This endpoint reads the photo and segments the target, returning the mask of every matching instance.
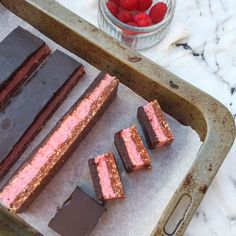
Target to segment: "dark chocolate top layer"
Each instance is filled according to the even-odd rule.
[[[27,59],[30,56],[46,43],[44,43],[44,41],[25,30],[20,27],[18,27],[10,33],[0,44],[0,88],[10,77]]]
[[[13,147],[17,143],[39,114],[46,106],[53,97],[56,92],[62,87],[71,76],[74,72],[82,66],[81,64],[65,54],[58,50],[56,50],[53,54],[34,76],[22,89],[18,95],[13,98],[11,102],[0,114],[0,163],[5,159]]]
[[[106,208],[100,204],[86,194],[80,189],[76,188],[71,197],[65,202],[63,207],[59,211],[49,224],[50,229],[51,228],[62,236],[83,236],[88,235],[97,223],[104,212]]]

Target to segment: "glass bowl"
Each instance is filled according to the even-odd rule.
[[[127,24],[120,21],[114,16],[110,12],[106,6],[107,0],[99,0],[98,15],[98,22],[99,26],[102,30],[120,41],[133,48],[139,50],[147,49],[152,47],[162,40],[173,18],[176,4],[176,0],[169,0],[153,1],[154,4],[158,2],[164,2],[168,5],[168,9],[164,19],[160,23],[150,26],[146,27],[142,27],[132,26]]]

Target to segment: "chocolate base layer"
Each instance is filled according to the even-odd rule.
[[[101,185],[99,183],[99,179],[97,171],[96,165],[94,161],[94,159],[89,159],[88,161],[88,165],[90,170],[90,174],[91,176],[94,189],[95,192],[98,200],[103,201],[104,201],[102,191]]]
[[[118,80],[113,78],[112,84],[106,89],[106,93],[99,97],[94,105],[92,110],[90,110],[89,117],[84,118],[84,122],[88,122],[85,126],[83,122],[78,124],[73,130],[67,138],[54,153],[53,155],[48,156],[45,164],[37,171],[35,176],[16,196],[9,204],[8,197],[9,191],[15,191],[14,180],[19,179],[17,180],[21,181],[21,173],[25,168],[30,167],[34,172],[34,166],[31,164],[32,160],[39,160],[37,156],[38,152],[49,142],[50,138],[61,126],[66,119],[72,115],[75,110],[83,100],[86,100],[90,93],[96,86],[104,78],[105,74],[100,74],[90,87],[86,91],[82,96],[63,117],[45,139],[41,143],[32,153],[26,163],[21,167],[13,178],[9,182],[0,194],[0,198],[2,202],[2,204],[9,208],[12,212],[19,213],[25,210],[31,203],[34,199],[43,189],[62,166],[66,160],[70,157],[73,152],[78,146],[85,136],[90,130],[106,109],[111,103],[114,99],[116,95],[118,86]],[[96,111],[94,114],[94,110]]]
[[[4,83],[0,90],[0,109],[3,109],[10,97],[17,93],[21,86],[30,76],[36,69],[47,57],[50,53],[51,52],[48,46],[45,44],[32,55],[27,58],[27,59],[21,67],[9,78],[8,83]]]
[[[1,146],[3,147],[0,151],[0,179],[4,177],[5,175],[18,159],[25,150],[29,144],[39,132],[60,105],[67,95],[78,82],[80,78],[84,73],[82,65],[63,53],[57,50],[49,59],[47,62],[28,83],[24,86],[20,92],[12,101],[0,115],[0,131],[5,133],[0,141]],[[60,70],[56,67],[61,67]]]
[[[0,108],[2,109],[4,104],[6,103],[11,96],[15,94],[20,87],[32,73],[41,62],[50,54],[50,50],[44,41],[27,31],[21,28],[22,27],[18,27],[10,33],[0,44],[0,82]]]
[[[141,167],[137,168],[132,162],[125,143],[123,138],[121,135],[122,130],[116,133],[114,137],[114,142],[119,154],[125,169],[127,173],[133,172],[134,170],[138,170],[142,169],[143,170],[147,170],[151,169],[151,161],[146,149],[141,139],[135,126],[134,126],[130,128],[133,133],[133,135],[132,139],[136,146],[135,147],[140,155],[141,158],[143,162],[143,164]]]
[[[110,200],[114,199],[125,198],[125,195],[118,170],[114,155],[113,153],[108,153],[103,155],[109,158],[106,160],[107,170],[108,168],[111,185],[111,186],[115,194],[115,198],[106,198],[103,193],[101,184],[101,180],[100,180],[95,159],[89,159],[88,162],[89,167],[92,180],[93,184],[94,190],[98,199],[102,201]]]
[[[159,141],[151,124],[145,111],[143,107],[139,107],[137,112],[137,116],[142,128],[148,144],[150,148],[151,149],[155,149],[158,147]],[[174,139],[174,138],[171,134],[169,130],[168,131],[168,139],[165,144],[168,145],[172,143]],[[164,120],[164,117],[162,113],[161,115],[163,120]]]
[[[120,132],[117,132],[114,137],[114,143],[117,149],[121,159],[124,167],[127,173],[129,173],[133,171],[134,167],[134,166],[131,161],[129,157],[129,155],[125,146],[125,144],[124,140],[120,137]]]
[[[104,206],[97,202],[85,193],[79,188],[77,187],[69,199],[65,202],[63,206],[57,213],[53,219],[49,222],[49,227],[62,236],[87,236],[92,230],[96,225],[106,210]]]

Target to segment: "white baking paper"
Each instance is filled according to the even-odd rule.
[[[114,201],[107,203],[107,210],[93,231],[91,235],[96,236],[146,236],[150,234],[157,223],[165,207],[178,186],[193,162],[200,147],[201,143],[196,132],[189,127],[185,127],[172,118],[166,115],[167,120],[175,136],[175,140],[173,144],[158,151],[149,151],[152,161],[152,169],[149,171],[141,171],[130,174],[126,174],[123,167],[113,142],[114,133],[123,128],[126,128],[134,124],[137,126],[144,141],[147,146],[141,129],[136,117],[137,108],[147,102],[126,87],[120,84],[118,94],[115,100],[95,126],[79,146],[71,157],[27,210],[19,216],[39,231],[46,236],[53,236],[58,235],[47,226],[49,222],[54,216],[58,208],[62,206],[64,201],[69,197],[74,190],[76,186],[79,186],[92,197],[95,197],[87,163],[88,159],[109,151],[114,152],[122,178],[123,185],[127,196],[125,200]],[[58,46],[29,25],[12,14],[0,4],[0,41],[17,26],[19,25],[25,28],[44,39],[52,49],[58,48],[69,54],[85,65],[86,74],[59,109],[26,151],[21,158],[18,163],[14,166],[13,171],[20,165],[33,149],[48,133],[60,118],[80,96],[94,79],[99,72],[95,68]]]

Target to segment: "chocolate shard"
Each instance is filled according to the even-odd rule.
[[[6,107],[4,111],[0,112],[0,131],[1,135],[0,140],[0,178],[4,177],[4,176],[25,150],[28,145],[43,127],[46,122],[53,114],[60,105],[67,95],[77,83],[84,72],[83,67],[81,64],[57,49],[48,60],[33,77],[20,91],[20,93],[12,99],[11,103]]]
[[[26,208],[27,208],[37,195],[41,192],[44,187],[52,178],[58,170],[71,155],[72,153],[81,141],[90,130],[116,96],[119,81],[107,74],[100,74],[82,96],[60,120],[50,133],[32,153],[24,165],[19,169],[0,194],[0,200],[4,206],[17,213],[21,212]]]
[[[165,118],[160,106],[156,100],[154,100],[146,105],[138,108],[137,116],[142,127],[148,142],[151,149],[156,149],[162,147],[162,146],[170,144],[174,139],[173,135]]]
[[[120,198],[124,198],[125,196],[124,190],[121,181],[115,158],[113,153],[110,152],[105,154],[97,156],[97,157],[88,161],[89,166],[92,179],[94,188],[96,194],[98,199],[102,201],[106,200],[110,200]]]
[[[43,60],[50,54],[50,50],[44,41],[25,30],[20,27],[18,27],[10,33],[0,44],[0,109],[4,106],[10,97],[15,94],[20,87],[29,77]]]
[[[114,142],[118,151],[124,166],[127,172],[130,172],[142,169],[150,169],[151,167],[151,160],[147,151],[144,145],[136,127],[132,125],[132,127],[125,129],[123,129],[115,134],[115,138]]]
[[[62,236],[87,236],[92,230],[96,225],[106,210],[105,207],[93,199],[85,193],[79,188],[77,187],[69,199],[65,202],[63,206],[57,213],[53,219],[49,222],[49,227]]]

